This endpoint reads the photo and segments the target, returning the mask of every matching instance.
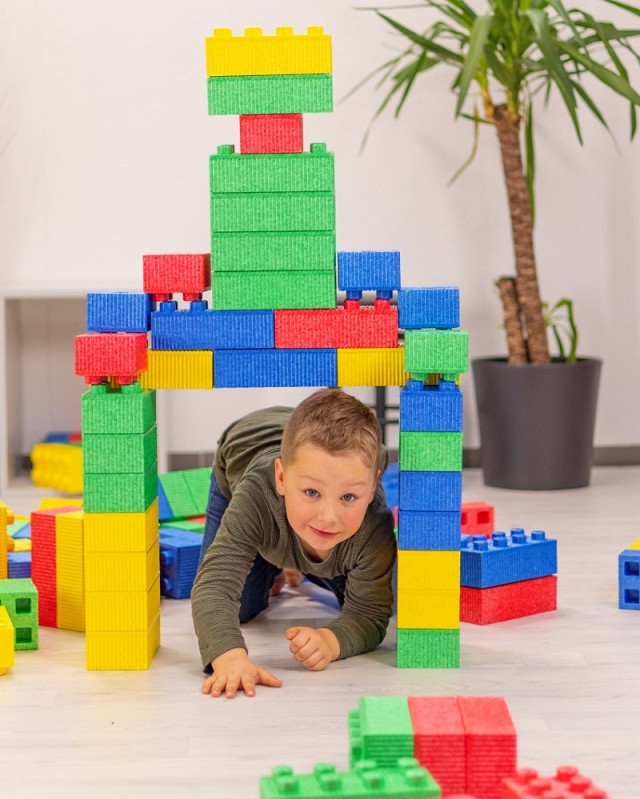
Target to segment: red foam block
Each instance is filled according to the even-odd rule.
[[[408,705],[414,733],[414,755],[421,765],[429,771],[440,786],[444,796],[454,793],[463,793],[466,788],[465,749],[465,731],[456,696],[424,696],[420,697],[408,696]]]
[[[276,115],[240,115],[240,152],[246,154],[291,153],[299,153],[303,151],[303,126],[301,114],[278,114]]]
[[[275,333],[275,348],[392,348],[398,346],[398,321],[397,308],[392,308],[387,301],[376,301],[376,307],[361,307],[355,300],[355,304],[345,303],[345,308],[302,310],[278,310],[274,311]]]
[[[513,776],[503,780],[501,799],[533,799],[533,797],[544,797],[544,799],[609,799],[608,794],[602,789],[595,786],[591,780],[580,773],[575,766],[560,766],[553,777],[540,777],[537,771],[527,768],[519,769]]]
[[[102,382],[113,376],[122,384],[134,382],[147,365],[147,333],[89,333],[75,336],[75,375],[84,376],[87,383],[94,384]]]
[[[211,287],[211,276],[210,254],[167,254],[143,255],[143,292],[153,295],[154,300],[158,302],[169,300],[174,293],[182,294],[185,300],[190,301],[200,299],[203,292]]]
[[[484,502],[462,502],[461,527],[461,533],[471,535],[484,535],[489,536],[495,531],[494,522],[494,506]]]
[[[57,627],[57,591],[56,568],[56,514],[79,510],[77,507],[65,507],[31,512],[31,577],[38,591],[38,621],[41,626]]]
[[[461,586],[460,603],[460,620],[467,623],[485,625],[545,612],[557,610],[557,576],[552,575],[481,589]]]

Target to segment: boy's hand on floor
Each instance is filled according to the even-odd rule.
[[[234,648],[224,653],[212,661],[213,674],[205,680],[202,686],[202,692],[217,698],[224,693],[227,698],[234,698],[238,690],[243,690],[246,696],[251,697],[255,695],[256,685],[263,685],[271,687],[282,687],[282,681],[269,672],[251,661],[243,648]]]
[[[339,642],[334,633],[325,628],[316,629],[307,627],[290,627],[286,633],[286,637],[290,642],[289,650],[297,661],[301,662],[307,669],[317,671],[325,669],[330,663],[338,658],[340,654]]]

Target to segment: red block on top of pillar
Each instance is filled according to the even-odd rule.
[[[278,114],[274,115],[240,115],[240,152],[245,154],[301,153],[303,149],[303,127],[301,114]]]
[[[75,374],[84,377],[88,384],[97,384],[105,381],[109,378],[115,378],[120,385],[129,384],[137,380],[139,373],[147,368],[147,335],[143,333],[122,333],[94,333],[82,334],[75,337]]]
[[[202,298],[202,293],[211,287],[211,274],[210,253],[201,254],[149,254],[143,256],[143,291],[152,295],[152,299],[156,302],[163,302],[171,299],[174,294],[182,294],[185,301],[196,301]]]

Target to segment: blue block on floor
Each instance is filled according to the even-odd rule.
[[[214,352],[214,383],[217,388],[256,387],[333,386],[337,386],[337,351],[333,349],[288,349],[266,350],[220,350]]]
[[[625,550],[619,554],[619,607],[622,609],[629,609],[640,610],[640,550]]]
[[[240,311],[208,310],[206,301],[192,301],[190,310],[177,310],[177,305],[174,301],[161,303],[159,310],[151,313],[151,348],[155,350],[209,350],[232,349],[269,349],[275,347],[274,334],[274,312],[270,310],[246,310]]]
[[[455,287],[426,287],[422,288],[402,288],[398,294],[398,301],[399,327],[403,329],[423,329],[427,328],[448,329],[457,328],[460,324],[459,301],[459,289]]]
[[[396,251],[361,251],[359,252],[337,252],[337,261],[338,287],[340,291],[385,291],[389,292],[400,290],[400,253]]]
[[[169,521],[173,519],[173,512],[170,505],[165,491],[161,483],[160,477],[158,480],[158,516],[159,522]]]
[[[557,542],[553,539],[547,539],[544,531],[533,531],[529,536],[521,529],[513,529],[509,535],[503,532],[495,532],[489,540],[484,536],[462,536],[461,541],[461,586],[476,588],[486,588],[555,574],[557,570]]]
[[[410,379],[400,393],[400,431],[415,432],[461,432],[463,428],[463,394],[454,382],[442,381],[436,386],[425,386],[423,382]]]
[[[8,579],[23,578],[31,578],[31,552],[27,551],[22,552],[8,552]]]
[[[7,531],[9,533],[10,537],[16,539],[31,538],[31,525],[29,521],[19,520],[8,526]]]
[[[86,311],[87,317],[87,330],[95,332],[147,332],[149,328],[150,306],[150,299],[149,294],[125,292],[113,292],[111,293],[91,293],[87,295]]]
[[[416,511],[400,510],[398,524],[398,548],[405,550],[444,550],[448,551],[457,550],[460,545],[461,511]]]
[[[417,472],[400,470],[399,487],[399,506],[401,510],[427,511],[460,511],[462,498],[462,472]]]
[[[199,556],[203,538],[201,534],[177,528],[163,528],[159,530],[160,560],[160,582],[162,595],[178,599],[190,597],[193,584],[197,571]]]

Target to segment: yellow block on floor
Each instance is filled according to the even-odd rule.
[[[246,28],[244,36],[233,36],[231,29],[225,28],[215,29],[213,37],[205,38],[207,77],[248,76],[298,74],[331,74],[332,68],[331,38],[320,26],[308,27],[306,34],[295,35],[291,27],[277,27],[275,35],[263,35],[261,28]]]
[[[14,522],[14,516],[12,512],[4,503],[0,501],[0,579],[7,579],[8,575],[8,551],[13,550],[12,541],[10,541],[7,529],[8,525]]]
[[[61,629],[80,631],[85,631],[84,547],[83,542],[83,510],[59,514],[55,517],[56,531],[56,603],[57,627]]]
[[[402,590],[454,590],[460,586],[460,551],[427,551],[399,550],[398,557],[397,588],[398,592]]]
[[[87,631],[146,631],[160,611],[160,579],[159,574],[148,592],[135,591],[137,592],[86,592],[86,625]]]
[[[213,389],[213,352],[209,350],[181,351],[161,351],[149,350],[147,354],[147,368],[140,376],[140,384],[143,389]]]
[[[35,485],[50,488],[71,494],[81,494],[83,489],[82,447],[77,445],[64,443],[40,443],[33,447],[30,454],[32,465],[31,478]]]
[[[460,593],[459,589],[447,591],[424,590],[397,590],[397,628],[422,629],[458,629],[460,625]]]
[[[82,508],[83,504],[83,499],[63,498],[56,498],[52,497],[50,498],[44,498],[41,500],[37,509],[38,511],[54,509],[62,507],[73,507]],[[81,488],[79,494],[82,490]]]
[[[86,665],[88,670],[144,670],[149,667],[160,644],[160,613],[158,613],[147,630],[143,631],[87,631],[86,638]]]
[[[15,660],[15,635],[14,628],[6,608],[0,604],[0,675],[5,674],[8,668],[13,668]]]
[[[158,501],[156,498],[146,511],[131,513],[85,513],[84,520],[84,532],[85,552],[147,552],[154,541],[158,536]]]
[[[404,347],[394,348],[353,348],[337,350],[337,369],[338,385],[343,387],[360,386],[404,386],[407,382],[409,376],[404,369]]]
[[[159,549],[159,541],[157,537],[147,552],[85,552],[85,588],[87,592],[139,591],[146,592],[152,585],[159,573],[160,568]]]

